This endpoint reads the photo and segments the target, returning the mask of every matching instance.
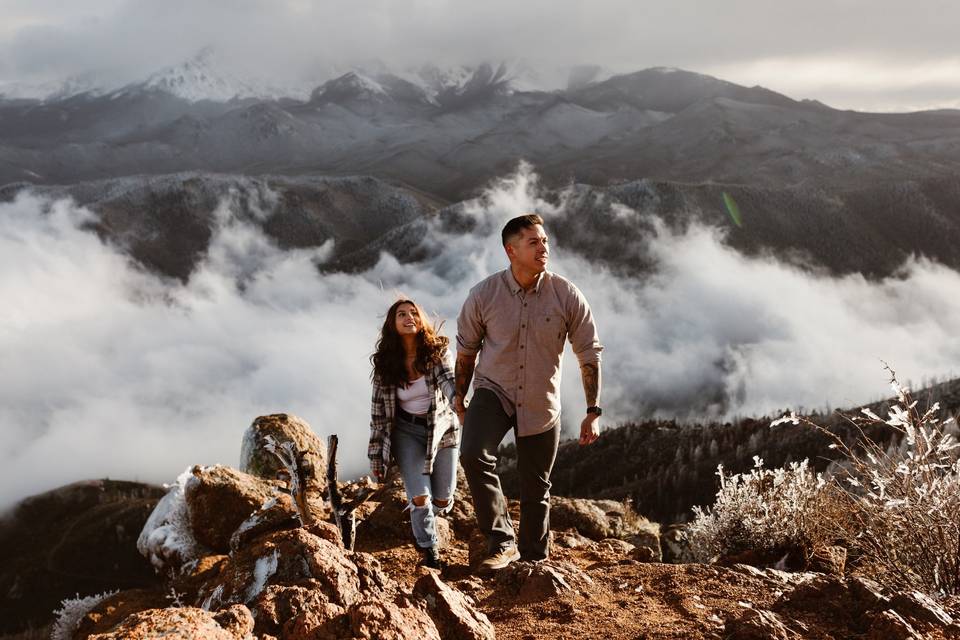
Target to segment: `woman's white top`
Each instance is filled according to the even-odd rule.
[[[421,376],[406,387],[398,384],[397,391],[397,398],[402,409],[410,414],[417,415],[427,414],[431,403],[431,394],[427,386],[425,376]]]

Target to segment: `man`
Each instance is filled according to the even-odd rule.
[[[482,572],[503,568],[515,560],[540,561],[549,556],[549,503],[550,475],[560,439],[560,379],[564,339],[568,337],[579,362],[587,409],[580,426],[580,445],[590,444],[599,437],[600,353],[602,349],[589,306],[581,292],[568,280],[547,270],[548,242],[540,215],[530,214],[511,219],[502,230],[502,242],[511,266],[473,286],[458,317],[455,409],[464,425],[460,457],[473,498],[479,528],[487,539],[487,556],[479,567]],[[515,431],[520,481],[521,513],[518,549],[496,468],[498,446],[510,428]],[[472,379],[475,391],[468,408],[464,401]]]

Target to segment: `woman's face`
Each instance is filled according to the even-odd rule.
[[[415,335],[421,330],[421,321],[417,309],[413,304],[407,303],[403,303],[397,308],[395,316],[395,324],[397,332],[400,336],[409,335]]]

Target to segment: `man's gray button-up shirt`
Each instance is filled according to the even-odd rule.
[[[513,276],[509,268],[487,278],[471,289],[458,318],[457,350],[460,355],[479,357],[474,376],[474,389],[487,388],[496,394],[508,415],[516,414],[518,436],[535,435],[559,426],[561,366],[564,342],[568,337],[580,364],[599,363],[602,349],[591,311],[583,295],[569,280],[550,272],[542,273],[533,289],[524,292]]]

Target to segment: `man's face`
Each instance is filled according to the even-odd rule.
[[[525,270],[537,273],[545,271],[549,257],[548,240],[542,225],[534,225],[533,227],[521,229],[520,233],[506,244],[506,252],[512,264]]]

